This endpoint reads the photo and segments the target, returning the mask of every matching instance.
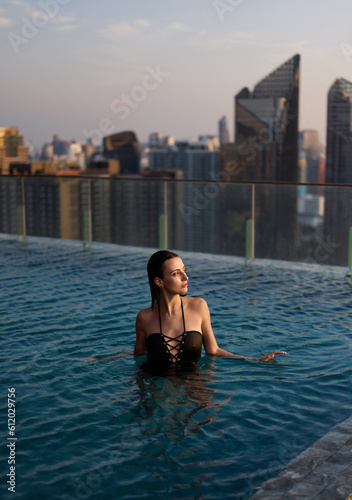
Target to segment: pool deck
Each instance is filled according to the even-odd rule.
[[[352,488],[352,416],[339,424],[309,448],[304,451],[288,464],[287,468],[275,477],[262,484],[257,492],[251,496],[249,500],[276,500],[280,499],[321,500],[346,500],[351,498]]]

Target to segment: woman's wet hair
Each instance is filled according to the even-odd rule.
[[[152,307],[159,302],[159,287],[155,284],[154,280],[156,277],[163,278],[163,270],[162,268],[165,261],[175,257],[180,257],[176,253],[166,250],[160,250],[152,255],[148,261],[147,270],[152,299]]]

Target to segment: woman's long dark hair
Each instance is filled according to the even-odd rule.
[[[155,284],[154,280],[156,277],[163,278],[163,272],[162,268],[165,261],[175,257],[179,257],[176,253],[166,250],[160,250],[152,255],[148,261],[147,270],[152,299],[151,307],[153,308],[154,305],[159,303],[159,287]]]

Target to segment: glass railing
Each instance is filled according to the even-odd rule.
[[[351,268],[352,227],[352,186],[218,181],[192,181],[169,179],[154,179],[115,177],[109,178],[60,176],[56,177],[34,176],[22,177],[0,176],[0,232],[18,235],[23,240],[29,235],[79,240],[88,245],[95,241],[127,245],[241,256],[248,259],[261,258],[345,266]]]

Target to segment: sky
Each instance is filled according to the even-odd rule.
[[[253,89],[254,85],[298,52],[301,56],[299,129],[314,129],[320,132],[322,142],[326,136],[327,92],[337,77],[352,80],[352,4],[351,0],[226,0],[99,0],[0,0],[0,55],[1,67],[0,90],[0,126],[17,126],[25,141],[40,147],[57,133],[62,139],[85,142],[89,136],[98,141],[106,134],[134,129],[140,141],[146,141],[152,131],[182,139],[218,133],[218,120],[225,115],[233,138],[234,97],[244,86]]]

